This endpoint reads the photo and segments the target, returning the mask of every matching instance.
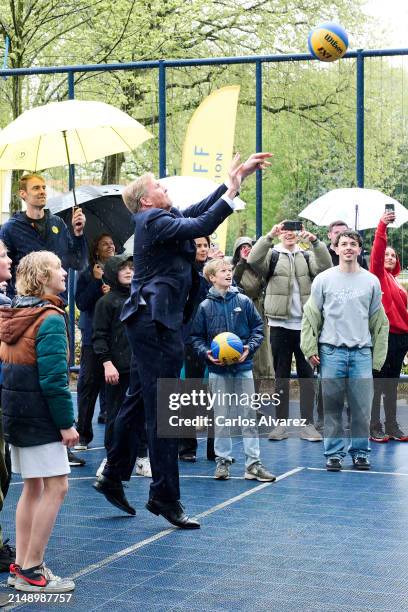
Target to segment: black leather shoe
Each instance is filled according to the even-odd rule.
[[[327,471],[340,471],[342,468],[342,463],[340,459],[336,457],[329,457],[326,462],[326,467]]]
[[[110,479],[101,474],[93,484],[94,489],[98,492],[104,495],[107,500],[113,505],[123,511],[131,515],[135,515],[136,511],[129,503],[125,496],[122,483]]]
[[[370,463],[367,457],[359,456],[355,457],[353,457],[353,467],[358,470],[366,470],[364,471],[370,470]]]
[[[189,518],[184,512],[183,506],[179,501],[168,503],[152,499],[149,499],[146,505],[146,509],[156,515],[161,515],[172,524],[182,529],[199,529],[201,524],[197,521]]]
[[[185,453],[187,454],[180,455],[179,458],[180,461],[189,462],[196,462],[196,455],[191,453]]]

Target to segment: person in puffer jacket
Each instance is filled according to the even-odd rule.
[[[252,369],[252,357],[263,341],[263,322],[251,300],[232,285],[232,266],[224,260],[216,259],[207,263],[204,268],[204,276],[212,285],[207,297],[199,306],[194,322],[191,338],[194,350],[208,362],[210,392],[215,395],[214,408],[215,434],[214,445],[217,465],[214,479],[225,480],[230,477],[232,442],[230,434],[229,419],[234,414],[233,407],[238,410],[238,423],[241,427],[245,457],[245,478],[263,481],[274,481],[275,477],[261,464],[256,414],[251,404],[255,393]],[[212,340],[221,332],[231,332],[239,336],[244,346],[244,350],[238,361],[231,365],[226,365],[212,356],[210,348]],[[248,397],[248,403],[237,402],[232,405],[224,400],[229,394]]]
[[[280,393],[280,402],[276,407],[276,416],[282,424],[275,425],[267,437],[272,441],[281,441],[289,437],[288,427],[282,423],[289,418],[289,401],[291,369],[293,357],[295,358],[300,390],[300,415],[306,425],[300,429],[300,437],[310,442],[322,442],[322,437],[315,427],[314,420],[315,391],[313,370],[300,350],[300,338],[303,312],[303,308],[309,297],[313,279],[320,273],[332,266],[331,257],[325,244],[318,239],[316,235],[304,230],[299,232],[288,228],[284,221],[273,226],[271,230],[257,241],[248,256],[248,263],[263,279],[266,285],[265,293],[264,308],[270,330],[271,347],[276,378],[275,388]],[[304,251],[299,245],[302,241],[310,244],[310,249]]]
[[[11,478],[11,462],[9,445],[5,443],[2,422],[2,412],[0,407],[0,512],[3,508]],[[11,299],[5,294],[7,285],[11,278],[11,268],[12,260],[8,255],[6,245],[0,240],[0,306],[11,307]],[[4,540],[0,524],[0,571],[8,571],[10,564],[15,563],[15,547],[8,544],[8,539]],[[1,361],[0,363],[0,395],[2,382]]]
[[[54,593],[71,591],[76,587],[73,581],[55,576],[44,564],[44,554],[55,520],[68,488],[68,476],[70,472],[66,447],[73,447],[78,440],[78,434],[74,427],[74,412],[68,377],[68,340],[63,300],[58,296],[65,291],[66,271],[62,268],[60,259],[49,251],[36,251],[22,258],[17,269],[16,282],[17,296],[10,307],[0,307],[0,356],[3,374],[2,401],[5,440],[11,444],[12,472],[21,473],[24,484],[16,512],[16,563],[11,565],[8,583],[20,591]]]

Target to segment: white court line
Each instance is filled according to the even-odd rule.
[[[214,475],[191,475],[185,474],[187,475],[179,475],[179,479],[186,479],[190,478],[194,479],[214,479]],[[95,474],[94,476],[74,477],[68,477],[68,481],[72,482],[79,481],[90,480],[94,480],[97,478]],[[242,475],[242,477],[234,476],[230,476],[229,480],[246,480]],[[17,481],[15,482],[11,482],[10,485],[23,485],[25,481]],[[147,478],[140,475],[132,475],[131,478],[134,479],[138,479]]]
[[[339,471],[344,473],[363,474],[379,474],[383,475],[404,476],[408,476],[408,473],[392,472],[388,472],[368,470],[358,470],[351,468],[350,469],[346,468]],[[326,472],[328,470],[325,468],[320,468],[308,467],[305,469],[315,471],[322,471]]]
[[[146,546],[163,538],[177,530],[179,528],[171,527],[160,532],[144,540],[117,552],[96,563],[90,565],[69,577],[73,579],[86,575],[136,551]],[[195,518],[201,518],[207,516],[265,488],[275,483],[264,483],[247,491],[211,508],[204,512],[197,515]],[[303,467],[298,467],[283,474],[277,477],[276,482],[288,477],[304,469]]]
[[[171,527],[133,545],[117,552],[96,563],[92,564],[73,574],[70,578],[74,580],[79,577],[87,575],[107,565],[140,549],[165,537],[179,528]],[[232,504],[269,486],[273,485],[274,483],[268,482],[259,485],[211,508],[197,515],[193,518],[201,518],[207,516]],[[276,482],[286,478],[305,469],[304,467],[297,467],[277,477]],[[17,603],[19,604],[7,606],[7,609],[11,610],[15,608],[23,607],[28,604]],[[86,479],[91,477],[81,477],[81,479]]]
[[[196,518],[201,518],[213,514],[213,513],[230,505],[263,489],[274,484],[275,483],[270,482],[265,482],[228,500],[217,505],[213,507],[208,510],[196,515]],[[275,482],[277,482],[303,470],[305,467],[298,467],[281,475],[276,478]]]
[[[103,446],[101,447],[90,447],[86,449],[74,449],[72,448],[70,449],[74,454],[98,450],[105,450],[105,447]]]
[[[408,476],[408,473],[378,471],[370,470],[357,470],[350,468],[340,470],[344,473],[357,473],[374,474],[400,476]],[[203,475],[185,474],[178,477],[181,479],[214,479],[213,475]],[[96,475],[92,476],[76,477],[67,478],[70,482],[90,480],[96,480]],[[326,472],[327,468],[305,467],[295,468],[294,472],[300,471],[304,469],[312,471],[321,471]],[[245,477],[231,476],[229,480],[245,480]],[[25,483],[22,481],[18,481],[16,482],[11,482],[9,486],[16,485],[21,485]],[[275,480],[278,481],[287,475],[291,475],[293,471],[285,473],[285,475],[280,476]],[[142,476],[132,474],[131,479],[141,479]],[[264,483],[268,485],[272,483]]]

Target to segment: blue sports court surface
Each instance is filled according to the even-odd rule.
[[[190,514],[201,518],[202,529],[198,531],[181,531],[170,527],[163,518],[152,515],[143,507],[148,497],[149,478],[133,477],[126,491],[129,501],[137,510],[136,518],[128,516],[113,507],[91,488],[95,472],[103,457],[103,426],[94,424],[95,437],[90,450],[78,453],[88,461],[84,468],[72,468],[69,493],[58,518],[47,552],[46,562],[55,574],[74,578],[77,586],[68,603],[13,604],[9,609],[46,610],[173,612],[212,611],[319,611],[323,612],[404,611],[408,610],[408,443],[373,444],[371,472],[357,472],[351,469],[349,458],[342,473],[326,473],[322,445],[293,438],[279,443],[261,439],[261,457],[264,464],[280,477],[275,484],[244,480],[242,442],[235,438],[232,478],[226,482],[213,480],[214,463],[206,461],[204,440],[200,440],[198,461],[194,464],[181,464],[182,500]],[[14,477],[2,516],[3,534],[14,542],[14,511],[21,489],[21,481]],[[408,409],[405,404],[400,407],[401,425],[408,426]],[[3,574],[1,592],[15,593],[4,585],[8,574]]]

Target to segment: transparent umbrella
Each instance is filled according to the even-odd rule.
[[[299,213],[299,217],[307,219],[319,226],[328,226],[332,221],[341,220],[353,229],[362,230],[376,227],[381,216],[385,212],[385,204],[394,204],[396,219],[389,227],[399,227],[408,221],[408,210],[396,200],[377,190],[361,188],[343,188],[330,191],[315,200]]]

